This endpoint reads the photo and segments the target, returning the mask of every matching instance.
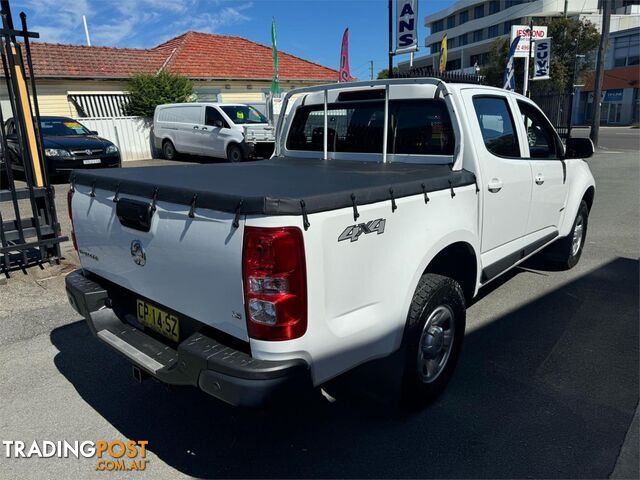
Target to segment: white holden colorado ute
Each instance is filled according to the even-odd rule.
[[[404,364],[396,373],[406,402],[422,404],[439,394],[450,379],[461,350],[465,328],[465,307],[482,287],[539,251],[567,269],[580,260],[595,190],[594,179],[584,159],[594,154],[591,140],[570,138],[565,146],[539,107],[522,95],[494,88],[422,78],[350,83],[300,89],[287,94],[284,108],[296,93],[290,114],[278,120],[274,157],[258,163],[188,165],[75,172],[69,197],[75,244],[83,267],[65,279],[70,303],[86,319],[92,334],[132,362],[135,377],[153,376],[169,384],[188,384],[235,405],[256,405],[308,386],[317,386],[361,364],[399,351]]]

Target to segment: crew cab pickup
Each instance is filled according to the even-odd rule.
[[[281,394],[321,384],[361,364],[398,352],[405,362],[396,372],[406,402],[420,404],[435,398],[449,381],[460,353],[465,329],[465,308],[478,290],[539,251],[566,269],[580,260],[595,190],[594,180],[585,159],[594,153],[589,139],[569,139],[565,147],[545,115],[526,97],[500,89],[424,78],[335,84],[292,91],[283,102],[298,94],[289,115],[279,118],[274,157],[258,163],[171,166],[76,172],[68,199],[81,269],[67,276],[68,297],[96,337],[130,360],[138,377],[149,375],[169,384],[188,384],[235,405],[258,405]]]

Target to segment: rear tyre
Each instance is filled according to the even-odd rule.
[[[445,388],[453,373],[459,357],[463,341],[466,321],[466,312],[464,294],[459,284],[450,278],[435,274],[423,274],[416,289],[409,312],[403,340],[404,366],[402,381],[402,400],[404,405],[411,408],[421,407],[429,403],[439,396]]]
[[[240,146],[236,144],[228,146],[227,153],[227,157],[229,162],[234,163],[238,163],[244,161],[244,153]]]
[[[175,160],[177,156],[177,152],[173,144],[170,140],[165,140],[163,143],[162,150],[163,158],[169,160]]]
[[[562,238],[550,246],[545,252],[545,258],[559,268],[565,270],[571,269],[579,262],[583,249],[586,237],[589,211],[587,204],[583,199],[580,205],[570,233],[567,237]]]

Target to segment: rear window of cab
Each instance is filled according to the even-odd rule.
[[[453,155],[455,142],[451,120],[445,103],[441,100],[427,99],[423,100],[390,100],[387,145],[387,154],[416,155]],[[329,104],[327,111],[328,121],[327,138],[328,152],[372,153],[382,154],[384,119],[384,100],[371,100],[367,101],[341,102]],[[287,141],[287,149],[303,151],[323,151],[324,141],[324,105],[309,105],[300,107],[296,110]]]

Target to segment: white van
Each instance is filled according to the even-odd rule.
[[[156,106],[153,124],[153,139],[156,149],[160,150],[165,158],[170,160],[175,158],[177,154],[186,154],[225,158],[232,162],[239,162],[248,158],[267,158],[272,155],[274,144],[274,133],[265,116],[252,106],[241,104],[211,103],[176,103]]]

